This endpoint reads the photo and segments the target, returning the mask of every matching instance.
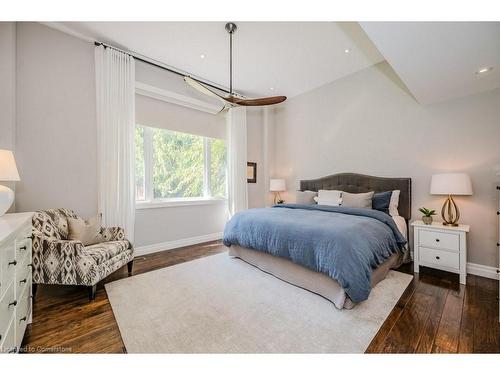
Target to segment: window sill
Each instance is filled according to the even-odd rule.
[[[205,205],[223,204],[227,203],[227,198],[187,198],[185,199],[171,199],[167,200],[145,201],[138,201],[135,206],[136,210],[157,208],[176,207],[186,206]]]

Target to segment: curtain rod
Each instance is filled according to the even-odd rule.
[[[101,45],[106,48],[110,48],[115,50],[129,55],[133,57],[134,59],[159,68],[170,72],[183,77],[187,76],[196,80],[208,86],[227,93],[231,93],[226,89],[221,87],[205,81],[193,76],[190,74],[167,66],[159,62],[154,61],[146,57],[133,52],[128,52],[102,42],[95,41],[94,43],[97,47]]]

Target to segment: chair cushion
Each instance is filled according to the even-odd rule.
[[[113,241],[101,243],[84,247],[83,254],[90,256],[97,264],[101,264],[123,252],[129,248],[130,244],[128,240],[124,240],[120,241]]]
[[[76,219],[74,218],[68,217],[67,221],[68,223],[68,239],[82,242],[86,246],[92,245],[100,243],[105,242],[104,238],[101,234],[101,215],[97,215],[86,220],[80,218]]]

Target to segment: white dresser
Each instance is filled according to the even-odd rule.
[[[420,221],[415,221],[411,224],[414,229],[414,272],[419,273],[419,266],[426,266],[460,274],[460,284],[466,284],[466,273],[467,253],[466,236],[469,231],[469,225],[445,226],[440,222],[434,223],[427,225]]]
[[[17,213],[15,214],[7,214],[0,217],[0,353],[14,353],[18,351],[23,339],[27,324],[31,321],[31,310],[32,306],[31,295],[32,281],[31,249],[32,213]]]

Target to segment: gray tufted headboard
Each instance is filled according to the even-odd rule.
[[[392,190],[400,190],[399,206],[398,208],[399,214],[407,220],[411,218],[411,178],[394,178],[380,177],[351,173],[341,173],[312,180],[300,180],[300,191],[311,190],[311,191],[326,190],[340,190],[352,193],[359,193],[373,191],[377,193]]]

